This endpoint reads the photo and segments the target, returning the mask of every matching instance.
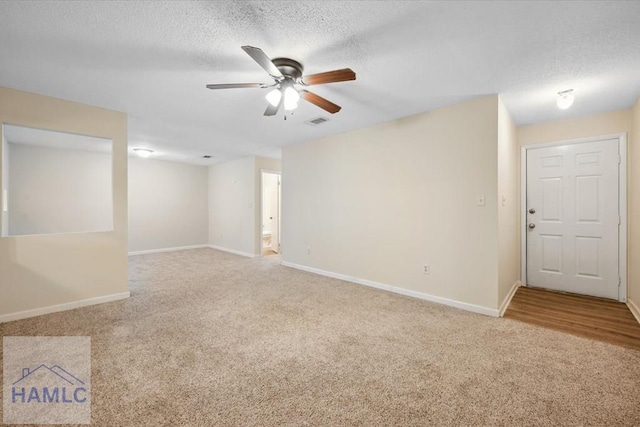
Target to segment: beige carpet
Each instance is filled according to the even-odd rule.
[[[0,325],[2,335],[90,335],[92,339],[92,420],[97,426],[188,426],[233,425],[265,426],[394,425],[398,426],[491,425],[598,425],[640,425],[640,352],[503,319],[492,318],[282,267],[269,259],[253,260],[208,249],[138,256],[130,258],[131,299]]]

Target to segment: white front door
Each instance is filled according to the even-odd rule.
[[[527,208],[527,285],[569,292],[614,299],[619,299],[618,245],[619,215],[619,190],[618,179],[620,158],[617,139],[527,150],[527,191],[526,196]]]

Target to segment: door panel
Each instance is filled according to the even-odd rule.
[[[554,235],[541,235],[542,243],[542,261],[541,270],[546,272],[561,273],[562,269],[562,236]]]
[[[561,221],[562,213],[561,215],[562,205],[562,178],[547,178],[542,180],[542,212],[541,221]]]
[[[598,208],[600,199],[601,200],[599,188],[601,184],[600,176],[578,176],[576,179],[576,220],[579,222],[600,222]]]
[[[600,278],[598,262],[600,249],[599,248],[601,239],[594,237],[578,237],[576,239],[576,256],[577,260],[576,273],[578,276],[582,276]]]
[[[602,141],[527,150],[527,284],[557,290],[617,299],[619,282],[618,263],[619,192],[618,185],[619,154],[617,140]]]

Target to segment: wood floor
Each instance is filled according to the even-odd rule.
[[[609,300],[586,296],[562,293],[527,287],[520,287],[514,296],[508,308],[505,313],[504,317],[568,333],[635,349],[640,351],[640,325],[625,304]]]

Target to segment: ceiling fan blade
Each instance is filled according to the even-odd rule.
[[[279,110],[281,106],[283,101],[283,96],[277,106],[273,106],[270,102],[267,108],[264,113],[264,116],[272,116],[276,115]]]
[[[254,47],[250,46],[242,46],[242,49],[250,56],[264,69],[274,78],[282,78],[284,77],[277,67],[273,63],[269,57],[259,48]]]
[[[266,86],[260,83],[236,83],[234,84],[208,84],[206,87],[209,89],[221,89],[242,88],[260,88]]]
[[[320,73],[302,77],[301,83],[308,86],[313,85],[347,81],[356,79],[356,75],[354,71],[349,68]]]
[[[304,90],[301,91],[301,97],[307,101],[319,107],[332,114],[334,114],[340,111],[341,107],[314,93]]]

